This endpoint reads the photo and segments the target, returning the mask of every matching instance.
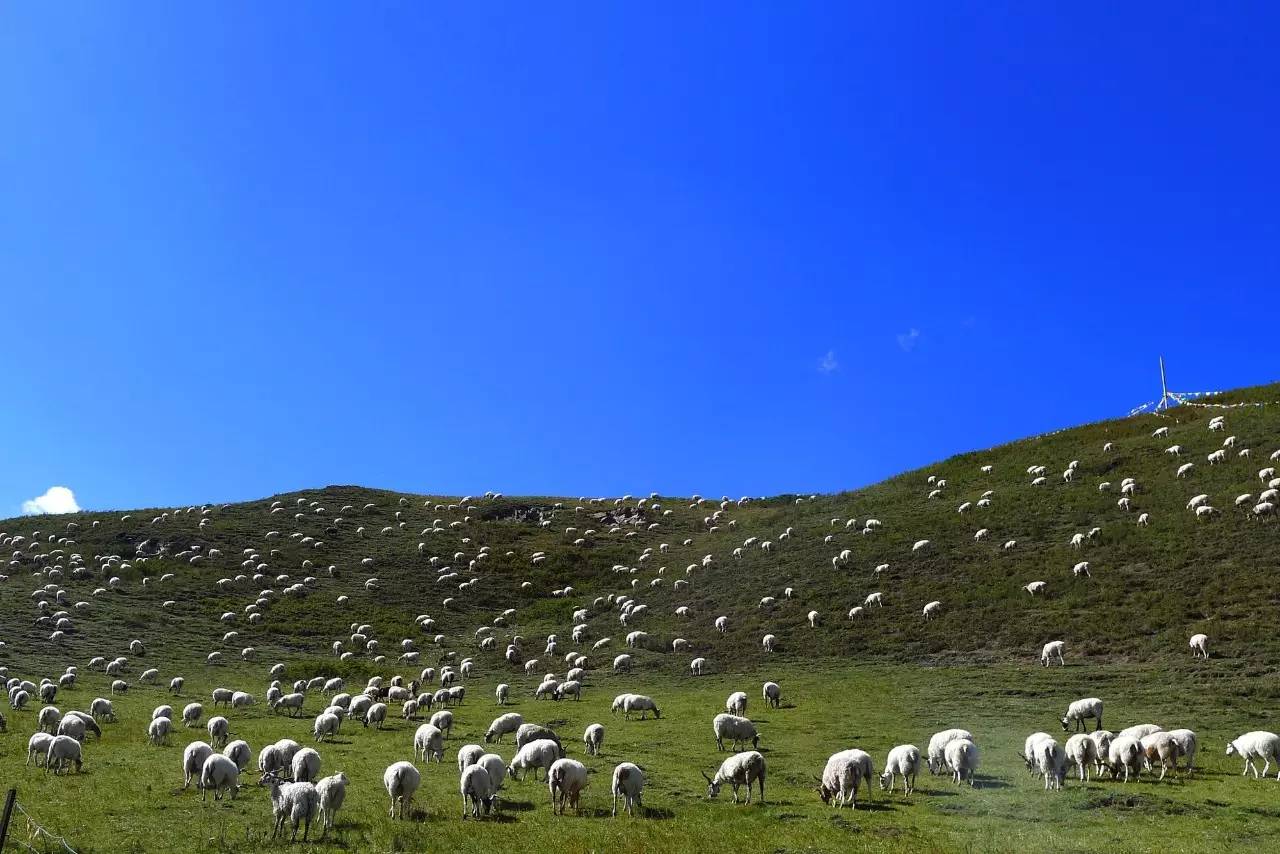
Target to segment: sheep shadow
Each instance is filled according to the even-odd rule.
[[[641,817],[645,819],[662,821],[674,819],[675,815],[674,811],[664,808],[659,808],[641,807]],[[620,816],[624,814],[620,812]]]
[[[532,811],[536,809],[536,804],[531,801],[519,801],[503,799],[501,802],[501,808],[503,811],[526,812]]]

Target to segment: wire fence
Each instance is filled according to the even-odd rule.
[[[64,837],[51,831],[37,820],[20,802],[15,801],[14,809],[25,821],[25,840],[21,838],[15,820],[10,824],[6,837],[0,840],[0,854],[5,850],[16,850],[32,852],[36,854],[78,854]]]

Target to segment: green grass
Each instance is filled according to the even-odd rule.
[[[613,504],[549,497],[479,498],[448,510],[458,500],[338,486],[277,496],[288,512],[268,514],[272,499],[213,507],[203,530],[200,512],[144,510],[0,521],[6,555],[26,536],[0,587],[0,667],[33,682],[79,664],[84,683],[55,702],[65,711],[106,693],[107,679],[85,667],[90,657],[125,655],[132,637],[148,644],[128,678],[151,666],[188,677],[187,695],[203,699],[219,684],[264,696],[270,663],[286,662],[292,678],[342,672],[356,688],[367,675],[417,672],[395,661],[401,637],[416,639],[426,667],[448,649],[478,661],[453,745],[475,740],[497,712],[490,699],[494,683],[511,682],[528,720],[554,724],[575,746],[586,723],[601,719],[610,733],[587,796],[588,813],[604,809],[612,764],[634,760],[651,771],[647,820],[551,817],[542,785],[515,784],[502,820],[462,824],[453,764],[427,769],[416,822],[387,820],[381,773],[388,763],[410,756],[411,729],[401,722],[387,732],[351,731],[321,750],[327,771],[343,769],[354,782],[334,845],[352,850],[422,850],[427,843],[500,850],[708,850],[823,850],[867,848],[1204,850],[1269,841],[1280,832],[1272,786],[1243,781],[1221,754],[1225,739],[1248,729],[1272,729],[1280,654],[1277,522],[1255,520],[1232,505],[1235,494],[1262,491],[1256,473],[1280,444],[1280,404],[1219,410],[1195,409],[1089,425],[956,457],[859,491],[823,496],[781,496],[728,507],[716,532],[703,523],[719,504],[666,496],[635,525],[610,533]],[[0,735],[0,786],[16,781],[24,804],[80,850],[253,850],[269,827],[266,793],[253,787],[236,804],[201,804],[192,792],[174,794],[185,730],[164,750],[144,744],[147,719],[163,693],[135,685],[102,743],[87,744],[85,775],[55,780],[22,766],[35,712],[8,712],[10,732]],[[1095,784],[1046,795],[1014,757],[1027,733],[1051,728],[1069,700],[1094,694],[1106,700],[1110,726],[1149,720],[1198,730],[1206,773],[1185,785]],[[829,753],[857,745],[882,762],[888,748],[951,726],[968,726],[979,738],[987,784],[970,793],[930,779],[919,797],[840,817],[822,807],[810,785]],[[613,610],[593,608],[585,650],[592,669],[582,703],[532,703],[533,677],[475,646],[474,629],[515,608],[501,639],[519,632],[543,671],[565,672],[563,660],[540,656],[544,635],[556,631],[567,649],[572,611],[610,593],[634,595],[650,607],[640,626],[655,639],[627,678],[607,674],[627,631]],[[717,763],[709,720],[735,688],[748,690],[769,750],[771,803],[748,809],[704,801],[699,773]],[[87,602],[64,645],[53,646],[29,595],[56,566],[71,602]],[[218,623],[222,611],[241,612],[278,573],[318,578],[310,596],[274,599],[260,625]],[[255,748],[286,735],[304,741],[311,722],[280,719],[259,707],[232,715],[233,729]],[[353,622],[371,624],[389,660],[339,663],[329,652]],[[108,572],[73,573],[69,555],[126,557],[147,537],[163,541],[169,554]],[[623,689],[650,692],[665,709],[662,721],[624,723],[608,719],[610,699]],[[222,592],[215,582],[239,573],[245,547],[259,549],[268,579]],[[765,714],[755,701],[763,678],[779,680],[795,707]],[[1129,476],[1141,484],[1132,514],[1097,483]],[[1204,458],[1229,433],[1254,456],[1211,467]],[[1045,672],[1035,662],[1049,639],[1065,639],[1070,668]],[[435,583],[431,554],[478,582],[472,591]],[[1230,392],[1215,403],[1280,402],[1280,386]],[[176,554],[193,544],[221,549],[223,556],[196,567]],[[886,604],[853,623],[842,615],[876,589]],[[1211,659],[1193,663],[1186,638],[1201,630],[1211,637]],[[1202,491],[1222,513],[1197,521],[1183,506]],[[830,523],[852,517],[884,521],[872,537]],[[432,614],[446,642],[437,650],[412,619]],[[789,585],[797,596],[764,613],[756,603]],[[731,554],[749,536],[774,540],[775,550]],[[1098,526],[1102,534],[1079,552],[1068,546],[1071,534]],[[694,681],[686,665],[697,654],[710,659],[713,675]],[[996,491],[991,508],[955,511],[988,489]],[[945,603],[940,619],[922,622],[919,608],[934,598]],[[928,500],[928,474],[948,479],[944,498]],[[1082,558],[1092,562],[1093,579],[1072,579],[1070,566]],[[1046,465],[1049,484],[1032,488],[1025,468]],[[1030,598],[1021,587],[1032,579],[1049,582],[1048,596]],[[566,527],[599,531],[586,546],[574,545]],[[298,498],[328,508],[294,521]],[[778,635],[781,650],[768,656],[759,643],[766,631]],[[1059,474],[1073,458],[1081,461],[1075,483],[1063,484]],[[243,645],[259,649],[256,665],[234,660]],[[286,536],[295,530],[325,542],[318,550]],[[690,654],[665,653],[676,636],[692,642]],[[1225,412],[1227,433],[1208,433],[1208,419]],[[229,666],[206,668],[204,655],[222,650]],[[119,590],[93,596],[110,574],[121,577]],[[1197,463],[1189,480],[1173,476],[1181,461]],[[719,636],[711,622],[727,614],[731,631]],[[854,557],[838,568],[830,557],[847,547]],[[1175,442],[1186,448],[1180,461],[1162,453]],[[589,651],[603,635],[615,638],[607,651]],[[823,614],[816,630],[804,620],[810,608]],[[911,543],[924,537],[934,547],[912,554]],[[492,556],[468,569],[481,544]],[[1170,426],[1169,439],[1150,438],[1155,426]],[[692,608],[692,620],[675,618],[678,604]],[[549,595],[567,584],[576,589],[568,599]],[[1135,526],[1139,511],[1152,514],[1149,528]],[[439,518],[444,530],[420,534]]]

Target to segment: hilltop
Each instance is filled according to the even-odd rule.
[[[1045,640],[1064,639],[1072,660],[1183,659],[1190,634],[1206,632],[1214,652],[1271,671],[1280,647],[1269,628],[1280,614],[1275,519],[1256,519],[1233,499],[1268,488],[1257,475],[1280,444],[1280,385],[1238,390],[1164,413],[1101,422],[960,455],[864,489],[840,494],[722,502],[722,497],[444,497],[335,485],[242,503],[4,520],[0,528],[12,557],[0,595],[9,659],[109,655],[134,637],[188,658],[254,645],[263,660],[301,655],[325,657],[352,621],[371,624],[392,661],[404,637],[432,656],[413,618],[429,613],[446,649],[461,649],[502,669],[501,652],[475,651],[474,632],[510,608],[509,629],[536,641],[553,632],[567,640],[574,610],[610,593],[633,596],[649,613],[625,628],[612,610],[592,608],[589,642],[611,635],[610,658],[629,629],[650,633],[652,648],[637,652],[637,668],[684,668],[695,653],[726,669],[751,666],[767,658],[759,640],[768,632],[780,639],[776,656],[977,663],[1034,658]],[[61,586],[79,607],[60,650],[50,647],[50,626],[36,625],[28,578],[52,567],[63,567]],[[264,588],[276,591],[258,626],[239,619],[233,649],[221,645],[223,612],[242,614]],[[845,615],[874,591],[883,592],[884,608],[868,607],[859,620]],[[1203,520],[1185,508],[1198,493],[1220,512]],[[1129,512],[1116,506],[1126,476],[1139,484]],[[1205,460],[1229,435],[1237,438],[1220,466]],[[944,603],[939,619],[923,621],[920,608],[933,599]],[[669,653],[674,637],[691,640],[692,655]],[[1045,484],[1033,487],[1029,466],[1045,465]],[[1074,578],[1071,567],[1088,559],[1093,577]],[[1047,594],[1031,597],[1023,585],[1047,581]],[[304,595],[277,595],[309,576]],[[1070,538],[1100,528],[1079,550]],[[712,621],[727,615],[729,633],[718,635]],[[1225,415],[1225,431],[1207,429],[1215,415]],[[1188,478],[1174,475],[1185,461],[1196,464]],[[947,483],[933,499],[930,475]],[[773,610],[758,607],[765,595],[779,599]],[[806,623],[810,609],[821,614],[817,629]],[[1061,472],[1078,460],[1072,483]],[[437,583],[443,566],[458,575]],[[882,524],[862,534],[867,518]]]

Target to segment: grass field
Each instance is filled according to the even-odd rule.
[[[188,678],[184,697],[209,703],[214,686],[265,695],[271,663],[286,663],[289,679],[341,674],[354,692],[372,675],[413,674],[452,655],[476,658],[445,765],[426,767],[414,821],[390,821],[380,776],[390,762],[410,758],[413,726],[397,719],[381,733],[347,722],[340,740],[322,747],[323,774],[343,770],[353,782],[330,847],[348,850],[790,851],[885,850],[1215,850],[1280,842],[1280,782],[1241,780],[1238,760],[1222,756],[1226,740],[1250,729],[1277,729],[1280,589],[1276,519],[1255,518],[1233,499],[1268,488],[1258,471],[1280,444],[1280,390],[1267,385],[1214,398],[1237,409],[1192,409],[1080,427],[959,456],[853,493],[728,501],[497,497],[460,499],[334,486],[238,504],[0,520],[0,543],[12,557],[0,581],[0,665],[7,679],[57,678],[69,664],[80,667],[81,683],[54,701],[65,712],[108,694],[109,680],[87,662],[127,654],[130,639],[144,640],[103,741],[86,743],[84,774],[57,778],[22,764],[39,704],[7,712],[9,732],[0,734],[0,787],[17,784],[24,807],[81,851],[256,850],[270,830],[268,797],[250,776],[240,799],[216,804],[179,790],[181,746],[207,733],[178,729],[169,748],[145,744],[150,710],[170,697],[136,680],[145,667]],[[1017,756],[1028,733],[1055,730],[1069,700],[1103,697],[1109,730],[1144,721],[1200,733],[1199,773],[1187,783],[1092,783],[1046,794]],[[552,817],[543,784],[509,782],[499,818],[463,824],[452,752],[479,737],[497,712],[491,690],[508,682],[525,720],[552,725],[594,772],[582,816]],[[973,792],[930,777],[917,797],[874,795],[865,811],[833,813],[812,789],[828,754],[854,746],[870,751],[879,767],[888,749],[957,725],[972,730],[984,755],[979,787]],[[710,721],[735,689],[748,691],[769,765],[768,803],[749,807],[706,801],[702,777],[718,764]],[[564,673],[563,652],[585,652],[589,671],[582,702],[532,701],[536,677],[505,661],[501,649],[518,633],[537,673]],[[309,697],[303,719],[278,718],[263,705],[230,713],[233,733],[255,749],[286,735],[306,744],[321,698]],[[611,769],[625,759],[649,772],[644,819],[605,818]],[[613,696],[627,690],[653,695],[663,710],[662,720],[622,722],[607,713]],[[635,627],[650,634],[630,675],[611,675],[609,663]],[[649,608],[643,619],[623,627],[607,596],[632,596]],[[1043,642],[1064,639],[1070,667],[1045,671],[1036,661]],[[578,739],[594,720],[609,730],[603,757],[587,759]],[[769,712],[757,701],[765,678],[782,683],[787,705]],[[494,652],[478,649],[475,632],[505,613]],[[1186,640],[1195,631],[1210,635],[1211,658],[1193,661]],[[351,626],[371,625],[380,650],[355,648]],[[844,614],[877,590],[886,602],[854,621]],[[1140,484],[1128,513],[1115,504],[1124,476]],[[1202,493],[1220,512],[1199,520],[1184,505]],[[1206,464],[1226,433],[1238,438],[1225,464]],[[586,607],[586,641],[568,644],[575,610]],[[66,591],[63,603],[38,611],[36,588]],[[50,639],[56,608],[74,622],[62,639]],[[938,620],[922,621],[919,609],[935,598],[945,604]],[[402,639],[413,640],[421,662],[397,661]],[[709,658],[711,676],[689,676],[693,656]],[[1022,587],[1034,579],[1048,582],[1047,595],[1030,597]],[[1026,468],[1046,465],[1047,483],[1033,487]],[[949,481],[940,497],[929,499],[928,475]],[[1073,578],[1071,565],[1090,560],[1092,578]],[[1223,412],[1229,429],[1210,433],[1208,419]],[[1099,531],[1077,551],[1068,540],[1093,528]],[[555,655],[541,653],[550,633],[562,639]],[[777,653],[761,649],[766,632],[779,637]],[[1079,461],[1072,483],[1059,476],[1071,460]],[[437,621],[429,633],[414,624],[418,614]],[[1185,460],[1197,463],[1189,478],[1174,475]],[[225,666],[206,666],[209,651],[221,652]],[[351,654],[342,662],[330,650],[336,640]],[[872,534],[860,533],[868,517],[883,522]],[[247,646],[257,649],[256,663],[238,661]],[[725,635],[712,627],[718,614],[730,620]],[[671,652],[676,637],[690,642],[688,653]],[[307,579],[298,596],[281,592]]]
[[[498,711],[491,698],[492,680],[477,680],[459,709],[445,764],[425,767],[412,821],[390,820],[380,780],[387,764],[411,757],[412,723],[396,720],[381,732],[347,723],[339,740],[321,747],[325,774],[343,770],[353,782],[336,830],[320,849],[353,851],[490,850],[565,851],[840,851],[852,845],[873,850],[1185,851],[1280,845],[1280,783],[1241,778],[1239,760],[1222,755],[1226,740],[1247,729],[1276,727],[1271,715],[1258,711],[1254,688],[1215,661],[1168,670],[1156,679],[1148,669],[1121,665],[1102,668],[850,666],[783,663],[784,705],[767,711],[757,701],[760,683],[773,672],[659,679],[599,677],[584,701],[535,701],[523,691],[511,708],[532,721],[552,724],[593,772],[580,815],[552,816],[545,783],[508,781],[498,818],[462,822],[454,757],[457,746],[482,742],[483,731]],[[153,706],[170,699],[159,689],[135,689],[115,702],[121,723],[106,724],[103,743],[87,742],[85,772],[58,778],[23,764],[23,713],[10,714],[10,735],[0,737],[0,780],[18,786],[23,805],[82,851],[246,851],[272,846],[268,795],[250,783],[235,802],[202,802],[196,790],[181,791],[181,746],[204,733],[179,729],[168,748],[146,745],[143,732]],[[1069,782],[1063,792],[1046,792],[1017,756],[1025,736],[1037,730],[1060,732],[1056,719],[1068,701],[1087,691],[1108,697],[1107,726],[1113,730],[1138,721],[1194,727],[1202,739],[1197,772],[1185,782]],[[867,749],[881,765],[888,749],[899,742],[925,746],[932,731],[953,726],[971,728],[983,750],[976,789],[922,774],[917,795],[875,793],[852,812],[826,808],[814,792],[814,777],[830,753],[853,746]],[[709,722],[732,690],[748,690],[769,768],[766,804],[734,806],[726,795],[708,802],[699,769],[711,772],[719,761]],[[614,763],[638,759],[649,775],[643,818],[609,818],[609,779]],[[310,715],[294,721],[259,707],[232,715],[233,733],[256,747],[285,736],[307,743]],[[613,694],[625,689],[651,693],[664,712],[660,720],[614,720],[607,711]],[[598,721],[608,730],[603,756],[588,758],[577,739],[587,724]],[[184,694],[207,697],[212,681],[192,677]],[[76,693],[106,694],[102,677],[91,677]],[[510,759],[510,744],[497,750]]]

